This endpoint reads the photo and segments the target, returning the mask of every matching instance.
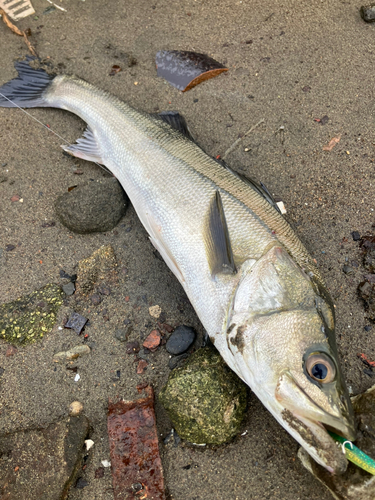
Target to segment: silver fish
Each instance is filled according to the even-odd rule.
[[[126,191],[152,242],[183,287],[209,336],[229,366],[246,382],[283,427],[298,441],[317,462],[332,472],[343,473],[347,466],[346,458],[326,430],[332,430],[350,440],[355,438],[353,413],[338,359],[335,337],[335,316],[333,304],[323,280],[311,257],[276,207],[268,192],[261,186],[242,178],[227,166],[212,159],[193,141],[183,120],[176,112],[158,116],[142,113],[116,98],[75,77],[62,75],[52,77],[42,70],[33,69],[26,61],[15,64],[20,76],[0,87],[0,106],[39,107],[55,107],[70,111],[81,117],[88,125],[83,137],[74,145],[63,147],[74,156],[105,165],[117,178]]]

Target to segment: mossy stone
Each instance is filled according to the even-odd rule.
[[[172,371],[166,385],[159,394],[159,399],[166,410],[177,432],[181,438],[196,444],[211,444],[218,445],[227,442],[239,433],[241,424],[245,414],[247,403],[247,387],[227,366],[219,354],[211,348],[201,348],[190,356],[185,365]]]
[[[14,345],[22,345],[29,344],[41,339],[45,334],[51,330],[55,323],[58,310],[62,304],[64,294],[60,287],[54,284],[49,284],[41,289],[19,298],[11,302],[0,305],[0,338]]]

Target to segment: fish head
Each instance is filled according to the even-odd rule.
[[[334,309],[325,298],[323,293],[319,294],[311,278],[298,268],[287,254],[276,250],[266,263],[257,264],[239,286],[233,301],[226,337],[228,347],[232,355],[231,366],[250,387],[281,424],[306,450],[317,462],[333,473],[343,473],[347,466],[347,461],[341,449],[327,431],[332,431],[349,440],[355,439],[354,416],[345,382],[339,364],[334,331]]]

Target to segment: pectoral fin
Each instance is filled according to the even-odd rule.
[[[206,248],[207,257],[212,276],[222,273],[227,274],[234,274],[236,270],[230,241],[228,228],[226,222],[224,210],[221,197],[219,191],[216,191],[211,201],[209,209],[205,244]]]
[[[91,129],[87,127],[84,133],[82,138],[79,138],[75,144],[68,146],[61,146],[65,151],[73,156],[89,161],[104,164],[101,152],[93,133]]]

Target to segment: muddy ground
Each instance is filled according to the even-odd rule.
[[[65,72],[75,74],[145,111],[179,110],[184,115],[196,139],[210,155],[222,154],[239,136],[263,118],[264,124],[256,128],[226,160],[237,170],[265,183],[272,193],[282,198],[287,208],[287,218],[311,251],[325,277],[337,307],[337,337],[343,370],[353,394],[361,393],[374,383],[357,356],[358,351],[375,358],[375,328],[366,333],[367,320],[356,290],[363,273],[359,244],[353,241],[350,232],[369,233],[375,220],[374,175],[374,25],[365,24],[359,14],[360,3],[351,1],[301,2],[190,0],[181,2],[162,0],[97,1],[63,0],[57,3],[67,10],[43,13],[50,4],[44,0],[32,0],[37,14],[17,23],[21,29],[32,28],[31,41],[42,58],[47,58]],[[20,349],[13,357],[5,357],[7,346],[0,342],[0,365],[4,370],[0,387],[0,433],[46,424],[67,414],[70,402],[80,399],[92,424],[94,445],[84,476],[90,484],[83,489],[71,489],[69,500],[113,499],[109,468],[102,479],[94,479],[94,472],[109,455],[106,421],[107,397],[134,398],[138,382],[150,381],[157,394],[168,378],[168,355],[164,348],[150,355],[150,364],[144,375],[137,375],[133,355],[126,355],[124,344],[114,338],[114,331],[130,318],[134,327],[130,340],[142,340],[155,325],[148,306],[159,304],[170,325],[187,324],[196,327],[202,341],[203,329],[178,282],[163,262],[156,258],[147,235],[131,207],[116,229],[104,234],[80,235],[69,232],[55,217],[54,202],[69,186],[106,175],[96,165],[62,155],[61,141],[19,110],[0,109],[0,166],[0,174],[8,178],[0,184],[0,302],[7,302],[52,282],[61,284],[60,268],[73,275],[78,262],[105,243],[113,246],[119,265],[119,284],[101,304],[85,311],[91,322],[86,328],[94,352],[76,362],[81,379],[77,384],[73,373],[52,361],[54,353],[83,342],[73,331],[54,329],[40,344]],[[166,446],[161,442],[172,426],[158,402],[156,410],[167,489],[174,500],[223,499],[328,499],[332,496],[298,463],[296,443],[252,395],[243,430],[248,432],[228,445],[211,449]],[[226,64],[230,71],[183,94],[156,76],[154,57],[159,49],[186,49],[205,53]],[[38,109],[29,113],[73,143],[81,135],[86,124],[62,110]],[[23,41],[0,23],[0,84],[15,76],[13,60],[28,53]],[[335,136],[342,139],[329,153],[321,148]],[[127,68],[122,53],[132,53],[138,64]],[[354,274],[343,274],[343,265],[353,263]],[[114,63],[124,68],[114,76],[108,76]],[[45,221],[56,221],[54,227],[41,227]],[[77,166],[84,172],[80,177],[72,172]],[[326,116],[330,119],[324,124],[314,120]],[[24,202],[10,202],[17,193]],[[114,381],[117,369],[121,371],[120,380]],[[7,245],[15,245],[15,250],[6,251]]]

